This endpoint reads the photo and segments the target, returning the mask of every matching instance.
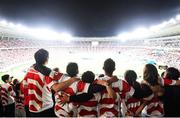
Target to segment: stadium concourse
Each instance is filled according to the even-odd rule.
[[[50,89],[56,92],[55,97],[55,108],[56,116],[88,116],[85,112],[93,107],[91,106],[87,106],[95,101],[89,101],[88,97],[92,95],[98,95],[90,99],[93,100],[97,100],[99,95],[96,92],[100,91],[102,96],[100,97],[106,99],[106,100],[99,101],[94,107],[100,104],[100,112],[95,111],[89,112],[89,116],[113,116],[117,117],[122,116],[148,116],[167,116],[167,112],[169,101],[165,98],[172,97],[173,92],[169,91],[170,89],[165,87],[180,85],[179,76],[174,76],[174,72],[179,74],[180,64],[180,33],[178,29],[180,28],[179,21],[175,22],[171,20],[156,27],[152,27],[148,31],[142,28],[132,32],[118,35],[113,37],[72,37],[66,34],[60,34],[46,30],[44,31],[51,33],[51,35],[45,36],[38,34],[38,30],[28,29],[21,26],[11,26],[4,22],[0,22],[0,74],[2,77],[0,84],[2,84],[1,91],[6,91],[2,94],[3,96],[13,98],[14,94],[13,89],[15,89],[16,94],[20,95],[19,90],[23,88],[26,103],[22,104],[24,98],[20,96],[15,100],[20,99],[16,104],[20,102],[24,110],[24,106],[25,104],[26,116],[33,116],[53,115],[47,113],[51,113],[53,104],[49,105],[52,102]],[[80,108],[81,113],[76,114],[68,107],[75,107],[69,103],[76,102],[77,99],[86,103],[80,104]],[[17,79],[16,81],[22,82],[22,86],[18,85],[15,81],[13,87],[4,85],[11,81],[10,75]],[[76,71],[74,76],[71,76],[67,71],[67,65],[71,62],[77,62],[75,63],[71,63],[72,68]],[[58,87],[53,87],[56,83],[52,83],[58,78],[59,89],[62,84],[69,86],[68,90],[60,89],[57,90]],[[78,92],[82,93],[85,92],[87,96],[81,99],[73,94]],[[114,106],[112,107],[109,114],[105,104],[107,99],[111,102],[109,107]],[[94,78],[98,78],[97,83],[89,82],[86,83],[87,76],[94,81]],[[76,80],[76,76],[85,77],[85,80]],[[58,73],[56,73],[47,67],[59,69]],[[112,86],[117,87],[119,94],[115,95],[115,91]],[[119,102],[123,106],[120,112],[118,111],[120,106],[118,106]],[[21,116],[25,116],[22,112],[15,114]],[[107,91],[102,93],[100,89],[106,89]],[[166,72],[160,79],[161,72]],[[34,80],[38,82],[34,87]],[[113,84],[114,81],[118,81],[118,84]],[[66,92],[61,93],[57,92],[58,90]],[[2,104],[8,104],[7,100]],[[139,109],[141,105],[145,109]],[[138,31],[142,32],[142,36],[136,36],[141,35]],[[137,82],[144,80],[141,84]],[[64,101],[63,105],[58,103]],[[133,82],[127,79],[134,79]],[[65,79],[68,83],[63,83]],[[41,81],[42,78],[48,79]],[[27,97],[30,92],[30,98]],[[45,99],[43,95],[47,95]],[[82,101],[85,99],[87,98],[87,101]],[[177,105],[174,101],[173,105]],[[12,106],[7,110],[11,110]],[[45,64],[48,60],[48,65]],[[67,73],[68,75],[63,74],[61,73]],[[162,99],[157,98],[162,96]],[[9,111],[6,111],[6,116]],[[92,71],[96,74],[94,75],[91,71]],[[68,92],[69,89],[73,91]],[[64,94],[67,92],[69,95]],[[36,76],[38,78],[32,78]],[[59,101],[60,98],[63,101]],[[46,110],[46,104],[48,107]],[[103,73],[106,75],[101,75]],[[72,86],[69,85],[70,82]]]

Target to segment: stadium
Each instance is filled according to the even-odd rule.
[[[179,117],[180,95],[180,6],[180,1],[176,0],[141,0],[95,1],[55,0],[16,0],[12,1],[8,0],[1,0],[0,5],[0,102],[0,117],[103,117],[107,118],[116,117]]]
[[[38,29],[28,28],[19,24],[16,25],[10,22],[4,20],[0,21],[0,60],[0,75],[7,73],[12,75],[20,80],[22,80],[26,71],[28,67],[34,63],[33,55],[38,49],[42,48],[47,49],[50,53],[50,60],[49,67],[53,68],[57,67],[60,68],[61,72],[65,72],[66,65],[70,62],[78,62],[80,69],[80,74],[86,70],[90,70],[94,71],[97,75],[103,73],[102,68],[102,63],[105,59],[110,58],[114,59],[117,64],[115,73],[119,76],[123,78],[123,73],[128,69],[133,69],[137,71],[139,78],[143,77],[142,76],[142,69],[145,63],[153,63],[158,67],[160,72],[164,71],[162,67],[166,66],[180,68],[180,30],[179,32],[180,24],[180,17],[178,14],[176,17],[166,21],[157,25],[146,28],[141,27],[136,29],[131,32],[122,33],[116,36],[112,37],[74,37],[67,33],[59,33],[52,31],[48,29]]]

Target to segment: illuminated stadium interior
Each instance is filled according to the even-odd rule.
[[[102,66],[104,60],[108,58],[113,58],[116,63],[116,69],[115,74],[122,76],[126,69],[135,69],[141,79],[142,73],[142,69],[145,63],[151,63],[156,64],[157,67],[162,66],[171,66],[176,67],[180,69],[180,29],[180,14],[175,17],[160,24],[146,28],[141,27],[134,30],[130,32],[124,32],[112,37],[73,37],[71,34],[63,32],[62,33],[58,33],[50,29],[43,28],[29,28],[20,24],[15,24],[1,19],[0,23],[0,74],[9,73],[15,76],[19,79],[22,79],[27,68],[34,63],[33,55],[35,51],[41,48],[47,49],[50,53],[50,60],[48,65],[52,68],[59,67],[61,72],[65,72],[66,65],[70,62],[78,62],[80,70],[80,74],[86,70],[91,70],[98,74],[103,73]],[[160,70],[161,72],[164,70]]]

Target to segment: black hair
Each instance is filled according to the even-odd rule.
[[[71,77],[73,77],[77,75],[79,71],[78,72],[78,67],[77,63],[72,62],[68,64],[66,70],[67,74]]]
[[[129,85],[134,86],[132,85],[136,82],[137,76],[136,72],[132,70],[127,70],[124,75],[125,80],[127,81]]]
[[[41,65],[45,64],[46,60],[47,61],[49,57],[49,52],[47,50],[43,49],[39,49],[34,55],[34,56],[36,63],[36,64]]]
[[[169,67],[166,71],[166,78],[174,80],[178,80],[180,76],[180,74],[179,70],[173,67]]]
[[[18,83],[14,86],[14,90],[16,94],[16,99],[19,99],[20,96],[19,95],[20,87],[20,83]]]
[[[158,77],[159,75],[156,67],[152,64],[146,64],[144,68],[143,77],[143,79],[149,83],[150,85],[155,86],[153,85],[158,85]]]
[[[50,72],[51,74],[51,69],[45,66],[44,65],[47,60],[48,60],[49,56],[49,52],[47,50],[43,49],[39,49],[34,55],[34,57],[36,62],[37,63],[33,65],[35,70],[39,71],[41,73],[46,76],[49,76]]]
[[[86,83],[93,83],[95,76],[95,74],[91,71],[87,71],[83,73],[82,77],[82,81]]]
[[[18,79],[14,79],[13,81],[13,85],[19,84],[18,83]]]
[[[134,88],[136,92],[135,93],[133,96],[133,97],[138,98],[142,98],[143,96],[143,91],[142,91],[140,83],[139,83],[136,81],[137,77],[137,75],[135,71],[131,70],[127,70],[124,75],[125,80],[129,83],[128,84]]]
[[[106,73],[112,75],[115,69],[115,62],[110,58],[109,58],[105,60],[103,68]]]
[[[4,83],[6,83],[6,80],[9,80],[10,75],[6,74],[1,77],[1,78]]]
[[[57,67],[53,69],[53,71],[58,72],[59,72],[59,68]]]

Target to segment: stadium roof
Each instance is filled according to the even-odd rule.
[[[72,33],[76,36],[87,37],[96,37],[94,36],[100,37],[113,36],[120,32],[126,31],[128,32],[140,26],[148,27],[162,22],[167,19],[173,17],[180,12],[180,1],[178,0],[106,0],[84,0],[80,1],[72,0],[1,0],[0,9],[0,13],[1,19],[5,19],[12,22],[17,23],[21,23],[30,27],[34,27],[47,26],[60,32],[68,32],[68,31]]]

